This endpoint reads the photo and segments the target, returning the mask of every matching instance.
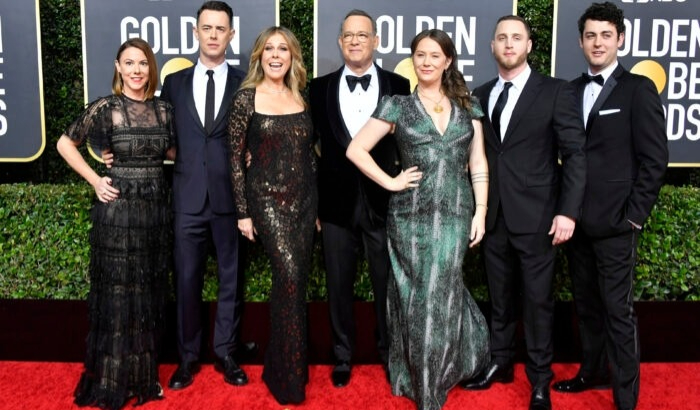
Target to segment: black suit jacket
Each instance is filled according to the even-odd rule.
[[[590,113],[586,128],[587,182],[580,226],[590,236],[606,236],[630,230],[631,226],[628,220],[642,225],[650,213],[662,184],[668,161],[668,151],[663,108],[655,86],[648,78],[630,73],[619,64],[606,82]],[[581,76],[572,82],[576,88],[579,117],[583,119],[583,95],[586,82]]]
[[[585,155],[583,149],[585,141],[583,126],[577,111],[573,88],[567,82],[542,75],[533,70],[515,106],[502,143],[492,127],[488,112],[489,96],[497,78],[475,89],[474,94],[480,101],[485,113],[484,128],[485,148],[490,174],[487,221],[487,230],[494,228],[499,206],[502,207],[506,225],[511,232],[519,234],[549,232],[554,215],[564,215],[577,220],[585,186]],[[560,155],[562,165],[557,164]]]
[[[348,226],[353,219],[358,199],[365,203],[370,214],[370,221],[379,226],[384,226],[390,193],[362,174],[347,158],[345,153],[351,139],[343,121],[338,98],[343,66],[335,72],[313,79],[310,84],[310,104],[316,137],[320,140],[321,156],[319,163],[319,220],[342,226]],[[387,135],[370,151],[373,158],[384,171],[393,176],[400,172],[400,167],[395,139],[392,135]],[[410,82],[400,75],[384,70],[377,66],[379,85],[379,97],[396,94],[405,95],[410,93]]]
[[[169,75],[165,78],[160,97],[173,105],[177,137],[177,150],[173,178],[173,207],[176,212],[191,214],[199,213],[203,208],[208,194],[212,212],[219,214],[235,213],[235,207],[231,181],[230,148],[227,129],[230,103],[244,76],[243,72],[229,65],[225,93],[211,133],[207,135],[196,109],[193,94],[193,82],[194,66]]]

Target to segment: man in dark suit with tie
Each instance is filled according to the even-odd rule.
[[[217,370],[223,371],[225,382],[236,385],[244,385],[249,381],[234,359],[241,301],[238,297],[238,232],[231,178],[229,146],[227,127],[229,104],[245,74],[226,63],[225,52],[235,33],[232,24],[232,9],[224,2],[210,1],[204,3],[198,11],[194,33],[199,43],[199,59],[194,66],[166,76],[160,97],[173,105],[177,136],[177,154],[174,167],[173,184],[174,231],[175,240],[174,249],[176,280],[178,350],[181,362],[169,382],[170,389],[183,389],[191,384],[199,367],[200,346],[202,342],[201,299],[208,243],[214,243],[218,267],[219,288],[213,342]]]
[[[568,263],[572,281],[582,343],[583,359],[578,374],[572,379],[561,381],[553,385],[556,391],[574,393],[605,386],[612,382],[614,401],[618,410],[630,410],[635,408],[638,400],[640,355],[636,316],[633,305],[633,285],[636,249],[640,231],[653,206],[663,182],[668,160],[667,141],[663,108],[655,86],[648,78],[627,72],[617,61],[617,49],[623,45],[625,28],[623,12],[614,3],[593,3],[579,19],[580,45],[588,64],[588,72],[572,82],[577,90],[578,111],[586,130],[587,182],[579,226],[568,246]]]
[[[573,233],[583,196],[585,180],[584,132],[575,108],[573,89],[567,82],[544,76],[530,69],[526,59],[532,47],[529,25],[520,16],[504,16],[499,19],[495,29],[492,50],[497,63],[499,76],[474,90],[486,113],[484,124],[485,143],[490,175],[488,208],[483,249],[491,302],[491,340],[492,360],[482,374],[462,384],[465,389],[487,389],[493,382],[510,383],[513,379],[513,360],[515,353],[515,338],[519,307],[515,304],[522,292],[522,314],[527,352],[526,372],[532,387],[530,409],[551,409],[549,385],[551,379],[553,309],[554,305],[551,292],[556,246],[568,240]]]
[[[333,351],[337,362],[331,375],[334,387],[346,386],[350,380],[352,352],[355,336],[355,325],[353,317],[353,287],[357,269],[358,254],[363,249],[368,261],[375,302],[377,344],[381,360],[387,364],[388,342],[386,318],[386,299],[389,262],[385,224],[389,193],[360,173],[344,154],[352,138],[367,121],[382,95],[408,94],[410,90],[409,81],[398,75],[384,70],[373,63],[373,53],[379,41],[374,20],[363,10],[351,10],[343,21],[338,41],[345,63],[339,70],[313,80],[310,85],[310,102],[315,130],[320,141],[321,157],[319,167],[319,218],[321,222],[331,324],[333,335]],[[371,153],[379,165],[390,175],[396,175],[400,170],[396,145],[393,138],[384,138]]]

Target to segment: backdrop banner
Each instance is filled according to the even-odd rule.
[[[682,0],[613,0],[625,13],[625,41],[618,54],[620,62],[625,68],[635,73],[645,75],[653,80],[661,97],[666,114],[666,124],[671,166],[700,166],[700,63],[698,57],[700,48],[700,1]],[[592,2],[577,0],[555,0],[555,8],[553,36],[554,40],[552,64],[552,75],[569,80],[581,75],[588,68],[579,44],[578,19]]]
[[[166,75],[195,64],[198,57],[198,44],[193,32],[196,22],[196,13],[203,1],[179,0],[80,0],[83,17],[83,50],[86,102],[111,94],[111,83],[117,49],[128,38],[139,37],[147,41],[153,49],[158,63],[160,86]],[[255,39],[262,30],[270,26],[279,24],[279,0],[236,0],[228,3],[233,9],[235,35],[227,51],[227,60],[233,65],[247,72],[250,54]]]
[[[517,7],[517,0],[486,0],[466,2],[462,0],[406,0],[399,2],[392,0],[356,0],[351,4],[338,0],[315,0],[314,76],[320,76],[336,70],[342,65],[342,57],[338,44],[341,23],[346,14],[352,9],[361,9],[367,12],[376,20],[380,42],[375,54],[376,63],[385,69],[399,73],[410,79],[415,86],[416,81],[410,57],[410,44],[415,35],[424,30],[436,28],[446,31],[454,41],[459,59],[455,62],[471,89],[495,77],[497,73],[490,46],[495,24],[498,18],[504,15],[515,14]]]
[[[43,109],[42,69],[41,60],[39,0],[23,1],[4,1],[0,13],[0,162],[29,162],[39,157],[45,148],[45,129]]]

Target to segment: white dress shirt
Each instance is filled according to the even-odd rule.
[[[193,95],[197,111],[202,124],[204,124],[206,94],[207,84],[209,77],[206,73],[209,69],[198,60],[194,70],[193,83]],[[223,63],[213,68],[214,73],[213,76],[215,84],[215,106],[214,118],[217,117],[224,95],[228,72],[228,65],[225,60]]]
[[[345,124],[352,138],[356,135],[369,119],[377,106],[379,95],[379,84],[377,70],[373,63],[368,70],[360,75],[371,74],[370,84],[365,92],[359,83],[351,93],[345,77],[348,75],[358,76],[346,66],[342,72],[339,84],[339,102],[341,114]]]
[[[587,121],[592,108],[603,87],[594,81],[590,81],[586,86],[584,90],[583,101],[583,114],[584,126],[587,126]],[[606,82],[618,65],[617,59],[615,62],[597,74],[601,75]],[[589,75],[593,75],[589,67],[588,72]]]
[[[511,118],[514,108],[521,93],[531,73],[531,69],[528,64],[523,71],[510,81],[512,85],[509,90],[507,102],[501,114],[500,121],[500,125],[501,135],[499,136],[502,141],[507,131],[507,127]],[[497,100],[504,87],[504,83],[509,81],[503,79],[499,74],[499,79],[492,89],[489,98],[489,118],[492,117],[493,110]]]

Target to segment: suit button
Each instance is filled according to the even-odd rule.
[[[202,164],[204,166],[206,166],[206,161],[203,161]]]

